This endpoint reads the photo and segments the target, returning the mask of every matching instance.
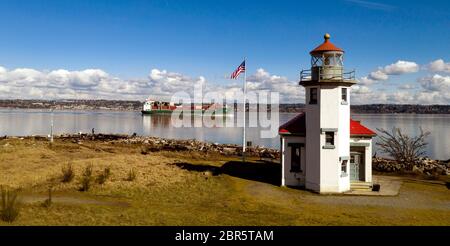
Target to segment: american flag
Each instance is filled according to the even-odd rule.
[[[245,72],[245,59],[239,66],[231,75],[231,79],[237,79],[241,72]]]

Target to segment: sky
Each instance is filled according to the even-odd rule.
[[[298,84],[300,70],[310,68],[309,51],[323,42],[323,34],[331,33],[331,42],[345,50],[345,69],[356,70],[358,84],[352,87],[352,104],[389,103],[450,104],[450,1],[444,0],[413,1],[351,0],[318,1],[218,0],[155,0],[151,1],[87,0],[27,0],[0,0],[0,98],[43,99],[109,99],[142,100],[148,97],[164,99],[179,91],[192,92],[193,84],[202,83],[206,91],[230,93],[241,89],[242,81],[227,78],[246,56],[249,91],[265,89],[279,92],[282,103],[304,103],[304,90]]]

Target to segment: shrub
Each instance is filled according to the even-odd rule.
[[[141,153],[142,155],[146,155],[149,154],[149,151],[147,147],[141,147]]]
[[[91,163],[90,165],[87,166],[83,172],[81,182],[81,186],[80,191],[87,191],[90,189],[92,180],[93,167]]]
[[[100,184],[104,184],[107,180],[110,177],[111,173],[110,167],[106,167],[103,171],[103,172],[99,174],[97,178],[97,182]]]
[[[427,145],[426,138],[431,132],[423,132],[422,128],[420,128],[420,132],[418,136],[414,137],[409,136],[401,132],[401,128],[396,128],[394,127],[391,132],[383,129],[376,129],[382,133],[382,134],[378,136],[380,141],[376,143],[380,148],[383,152],[388,154],[396,160],[397,162],[405,164],[407,170],[412,170],[414,163],[418,161],[420,157],[425,154],[425,149]]]
[[[132,168],[131,168],[128,173],[128,175],[126,179],[126,181],[133,181],[135,180],[137,176],[135,170]]]
[[[75,173],[73,167],[71,163],[67,163],[66,165],[62,167],[62,182],[67,183],[72,181],[75,176]]]
[[[49,188],[48,193],[48,198],[44,201],[42,205],[47,208],[50,208],[52,204],[52,188]]]
[[[0,219],[3,221],[12,223],[16,220],[19,214],[20,210],[20,205],[18,199],[18,192],[16,191],[8,190],[1,188],[1,202]]]

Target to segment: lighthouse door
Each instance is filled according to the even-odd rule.
[[[359,176],[361,159],[361,154],[359,153],[351,153],[350,160],[350,180],[353,181],[357,181],[359,180]]]

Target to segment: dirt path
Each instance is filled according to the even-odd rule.
[[[368,206],[416,209],[432,209],[450,211],[450,191],[442,184],[423,181],[405,179],[401,188],[398,196],[380,197],[382,196],[359,196],[337,195],[320,195],[308,191],[277,187],[266,183],[258,182],[253,182],[246,187],[247,193],[254,198],[266,199],[270,199],[274,202],[278,203],[277,201],[289,204],[297,202],[306,202],[311,204],[334,205],[345,205]]]

